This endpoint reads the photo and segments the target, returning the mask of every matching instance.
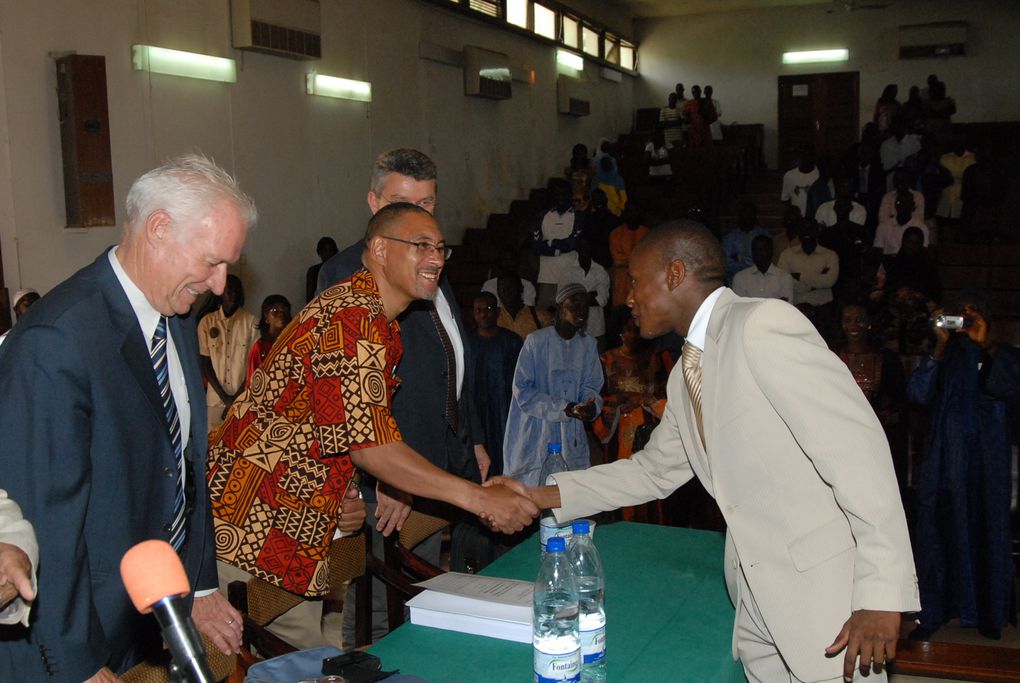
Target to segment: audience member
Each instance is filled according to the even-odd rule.
[[[239,259],[247,233],[256,220],[256,209],[230,176],[205,157],[189,153],[136,179],[126,198],[126,225],[118,245],[53,289],[11,333],[0,356],[0,434],[0,466],[7,491],[34,526],[39,543],[39,585],[46,599],[37,601],[30,630],[0,642],[0,681],[40,681],[59,671],[60,681],[110,681],[146,656],[159,656],[164,649],[155,619],[134,609],[115,565],[134,544],[150,539],[169,541],[178,551],[196,596],[190,613],[198,628],[225,654],[239,650],[242,616],[218,593],[209,500],[203,468],[208,434],[194,320],[186,317],[197,297],[208,289],[219,295],[224,290],[227,265]]]
[[[834,226],[837,222],[835,204],[838,199],[845,199],[849,204],[849,210],[848,217],[851,222],[863,226],[867,223],[867,212],[864,206],[853,200],[854,192],[854,182],[849,177],[841,176],[834,179],[834,198],[819,205],[813,218],[824,228]]]
[[[784,210],[782,220],[782,229],[780,233],[774,237],[774,262],[778,264],[778,260],[781,255],[787,248],[799,245],[799,240],[798,235],[802,218],[800,210],[796,206],[788,205]]]
[[[703,116],[708,124],[711,138],[713,142],[718,143],[723,141],[723,134],[721,122],[722,112],[721,106],[718,100],[713,98],[714,91],[712,85],[706,85],[704,90],[706,107],[706,111]],[[707,110],[707,105],[711,105],[711,110]]]
[[[9,498],[5,490],[0,489],[0,625],[20,624],[27,627],[29,623],[30,608],[36,594],[37,587],[38,545],[32,525],[23,518],[21,510],[17,503]]]
[[[876,219],[878,225],[896,220],[897,210],[896,202],[899,195],[908,193],[912,196],[914,204],[910,219],[911,224],[923,224],[925,220],[926,206],[926,199],[923,193],[912,188],[908,170],[900,168],[893,172],[893,189],[883,194]]]
[[[959,219],[961,215],[962,203],[962,180],[965,172],[976,160],[974,155],[967,147],[962,137],[958,136],[952,150],[942,155],[939,160],[940,165],[946,169],[952,177],[952,183],[942,191],[940,201],[936,212],[936,216],[943,219]]]
[[[433,465],[407,442],[391,409],[402,352],[398,317],[414,301],[436,299],[448,250],[435,219],[424,209],[406,202],[381,206],[369,222],[363,243],[362,268],[310,301],[276,342],[275,352],[255,374],[250,387],[231,405],[226,422],[210,439],[208,475],[214,517],[221,586],[256,576],[298,595],[316,599],[329,592],[329,547],[338,530],[349,531],[339,514],[357,467],[402,493],[436,499],[494,519],[496,529],[511,533],[529,524],[535,510],[528,501],[497,487],[487,489]],[[269,628],[285,641],[302,649],[326,644],[321,629],[322,601],[310,598],[273,620]],[[380,501],[378,530],[385,536],[400,528],[407,515],[385,515]],[[452,411],[449,383],[430,387]],[[441,416],[445,429],[456,416]]]
[[[539,269],[537,279],[537,295],[536,302],[539,307],[546,308],[552,305],[558,284],[567,268],[576,261],[575,245],[584,228],[584,214],[576,213],[572,207],[568,184],[561,180],[553,178],[548,184],[550,207],[539,217],[538,224],[532,232],[532,248],[539,257]]]
[[[243,285],[237,276],[228,274],[221,299],[221,306],[205,316],[198,324],[199,356],[203,377],[207,384],[207,397],[208,423],[210,430],[222,423],[227,408],[244,387],[250,348],[258,338],[258,319],[243,307],[245,301]]]
[[[900,249],[894,257],[884,265],[885,274],[884,285],[886,300],[892,299],[907,300],[925,307],[930,310],[936,307],[942,298],[942,283],[938,270],[924,246],[924,235],[921,229],[914,225],[904,230]]]
[[[12,307],[14,311],[16,323],[25,314],[30,307],[40,299],[40,296],[36,290],[29,288],[23,288],[16,291],[11,300]],[[0,334],[0,344],[3,343],[10,331]]]
[[[954,99],[947,96],[945,83],[935,78],[935,82],[929,82],[929,98],[926,103],[925,116],[926,123],[925,132],[933,137],[937,144],[944,144],[952,138],[952,117],[956,112],[956,104]]]
[[[909,91],[908,98],[900,110],[900,114],[905,124],[908,133],[920,134],[924,132],[925,124],[925,107],[918,86],[911,86]]]
[[[652,184],[661,187],[668,187],[672,177],[672,169],[670,157],[670,153],[673,147],[666,139],[662,127],[656,127],[652,135],[652,139],[647,144],[644,149],[649,179]]]
[[[660,126],[664,132],[665,141],[672,146],[679,146],[682,141],[682,115],[681,110],[678,106],[679,102],[678,96],[676,92],[671,92],[668,96],[667,106],[660,110],[659,118]]]
[[[878,347],[867,308],[858,302],[844,305],[840,313],[840,342],[837,347],[837,355],[846,364],[858,386],[874,410],[885,433],[902,499],[908,490],[907,415],[906,380],[901,360],[896,353]]]
[[[879,259],[871,257],[873,240],[867,228],[862,224],[854,220],[854,204],[848,197],[840,197],[833,201],[834,224],[820,228],[818,241],[820,245],[836,252],[839,264],[839,275],[834,286],[834,297],[841,301],[854,301],[867,294],[866,286],[873,282]],[[857,212],[857,217],[861,219],[861,212]]]
[[[497,280],[498,297],[500,304],[499,314],[497,318],[497,325],[513,332],[522,338],[526,338],[529,334],[552,323],[552,316],[544,309],[540,309],[534,306],[525,304],[522,299],[522,279],[512,275],[502,275]]]
[[[630,206],[624,214],[624,222],[612,231],[609,236],[609,244],[612,261],[611,280],[611,295],[610,300],[613,307],[625,305],[627,294],[630,284],[627,272],[630,255],[635,246],[648,232],[648,228],[642,224],[640,213],[636,207]]]
[[[882,169],[886,177],[886,192],[894,188],[893,172],[902,166],[905,160],[918,152],[921,148],[920,136],[907,133],[905,125],[902,119],[896,119],[893,123],[890,136],[882,142],[879,151]]]
[[[781,200],[798,209],[802,218],[806,216],[807,198],[807,193],[811,186],[819,177],[819,172],[810,153],[801,152],[796,166],[784,174],[781,195]]]
[[[639,430],[648,431],[660,422],[665,407],[666,383],[674,364],[669,354],[657,348],[654,342],[642,339],[634,318],[629,316],[620,333],[621,345],[600,355],[606,379],[603,391],[603,409],[593,425],[594,432],[607,447],[609,461],[629,458],[635,451],[635,437]],[[646,505],[622,508],[621,517],[627,521],[667,523],[663,501],[653,501]]]
[[[877,225],[873,246],[885,256],[892,256],[899,252],[904,231],[911,227],[915,227],[921,231],[924,237],[925,246],[929,241],[929,230],[923,220],[918,220],[913,191],[909,190],[899,190],[896,195],[895,204],[895,214],[893,218],[883,217]]]
[[[752,243],[755,238],[761,235],[769,235],[757,222],[757,209],[754,203],[746,201],[739,204],[737,216],[737,226],[726,234],[722,240],[722,244],[726,258],[726,273],[727,283],[732,283],[733,279],[737,273],[753,265],[752,250]]]
[[[475,365],[474,379],[478,413],[484,436],[484,440],[491,462],[488,474],[492,477],[503,473],[503,442],[512,395],[514,372],[523,343],[520,336],[496,324],[499,307],[494,296],[487,292],[480,292],[473,300],[473,314],[475,329],[467,336],[474,349]]]
[[[688,99],[685,95],[685,88],[683,83],[676,83],[674,91],[677,97],[677,108],[680,113],[681,129],[681,137],[680,141],[681,145],[686,145],[687,141],[688,124],[685,116],[683,112]]]
[[[252,345],[248,357],[245,385],[247,386],[255,370],[260,367],[276,340],[292,319],[292,312],[290,302],[283,295],[275,294],[264,298],[261,308],[261,316],[258,322],[259,337]]]
[[[474,364],[464,339],[466,333],[452,288],[444,272],[439,272],[439,288],[431,304],[426,301],[411,304],[399,319],[403,357],[395,373],[402,381],[392,403],[392,412],[404,441],[436,467],[471,481],[480,482],[490,462],[474,412],[472,371]],[[437,201],[437,169],[432,159],[418,150],[403,148],[380,153],[372,167],[367,203],[373,214],[386,205],[406,201],[434,214]],[[372,530],[384,531],[396,522],[398,528],[410,510],[410,497],[390,487],[379,487],[368,477],[361,489],[368,504],[368,526],[373,555],[383,557],[382,537]],[[324,265],[320,277],[320,292],[364,268],[364,240],[359,240]],[[380,581],[373,579],[372,636],[378,638],[387,631],[387,613],[384,587]],[[438,532],[416,546],[413,553],[435,565],[439,565],[442,535]],[[356,592],[351,586],[345,598],[343,642],[354,643]],[[458,509],[429,501],[419,501],[415,509],[456,521],[462,516]],[[420,259],[430,257],[436,245],[416,237],[405,247]],[[431,283],[429,272],[420,274],[423,286]],[[566,180],[559,181],[566,189],[567,204],[570,198]]]
[[[572,204],[575,211],[579,213],[585,212],[589,210],[590,189],[594,174],[588,155],[588,149],[586,145],[579,143],[573,146],[570,162],[565,171],[565,176],[570,183],[572,195]]]
[[[587,240],[580,238],[576,244],[577,263],[564,271],[560,286],[572,283],[579,283],[586,289],[589,308],[587,324],[585,330],[587,335],[595,339],[600,352],[606,348],[606,324],[604,308],[609,303],[610,289],[610,277],[605,268],[592,260],[591,247]]]
[[[629,458],[579,472],[554,474],[555,485],[526,490],[541,508],[550,508],[559,521],[667,497],[696,474],[714,495],[727,524],[726,583],[735,602],[734,649],[751,681],[852,679],[856,668],[878,674],[894,656],[902,612],[918,609],[910,543],[888,450],[879,422],[841,362],[794,309],[781,301],[740,299],[724,288],[724,257],[719,244],[706,228],[684,223],[656,228],[635,250],[630,268],[634,284],[630,301],[643,338],[650,339],[672,330],[686,337],[684,378],[675,373],[668,387],[665,415],[645,449]]]
[[[560,287],[556,296],[557,310],[554,326],[542,329],[526,337],[517,365],[513,382],[513,397],[508,415],[503,449],[505,473],[529,485],[538,485],[546,444],[560,441],[567,466],[571,469],[584,469],[590,466],[590,456],[585,424],[592,421],[601,410],[601,389],[604,378],[594,340],[584,332],[588,314],[588,294],[581,284],[571,283]]]
[[[306,272],[306,295],[305,302],[310,301],[315,295],[317,289],[319,273],[323,264],[334,256],[340,252],[335,241],[332,237],[324,236],[317,242],[316,252],[321,261],[308,268]]]
[[[593,191],[600,190],[606,194],[608,211],[619,217],[628,201],[624,180],[618,171],[616,159],[608,154],[604,154],[596,162],[595,175],[592,182]]]
[[[882,141],[892,134],[893,121],[900,115],[901,105],[897,99],[898,89],[897,85],[893,84],[888,84],[883,90],[882,94],[876,103],[874,110],[872,119],[878,129],[879,137]]]
[[[896,173],[903,172],[903,181],[898,180],[894,175],[894,191],[906,185],[920,194],[915,196],[915,213],[920,213],[926,222],[932,220],[940,203],[942,191],[952,183],[952,175],[932,156],[932,139],[928,136],[923,136],[921,149],[913,156],[908,158]],[[885,208],[890,213],[894,211],[892,204],[894,200],[890,198]]]
[[[608,270],[611,270],[613,262],[609,247],[610,235],[613,230],[621,224],[621,218],[609,211],[605,192],[601,190],[594,190],[591,194],[591,211],[586,215],[584,235],[592,246],[593,259]]]
[[[990,312],[985,292],[964,289],[957,298],[956,307],[946,312],[964,316],[965,326],[955,331],[934,326],[935,345],[910,379],[908,389],[911,400],[932,410],[929,435],[917,485],[918,515],[916,546],[921,602],[920,624],[911,637],[926,640],[948,619],[959,617],[962,627],[976,627],[987,639],[1000,640],[1002,628],[1015,617],[1014,582],[1010,526],[1012,421],[1020,394],[1020,351],[1010,345],[994,343],[989,335]],[[933,322],[944,310],[937,309],[931,313]]]
[[[753,265],[737,273],[733,279],[732,288],[735,293],[744,297],[775,298],[789,302],[793,300],[794,281],[790,273],[773,264],[773,239],[766,233],[757,235],[752,241],[751,248]]]
[[[809,218],[816,218],[815,214],[819,206],[835,198],[835,189],[833,179],[833,162],[829,157],[823,156],[817,161],[818,177],[808,189],[805,207],[805,216]]]
[[[1015,231],[1010,229],[1009,222],[1004,220],[1001,214],[1001,208],[1007,196],[1007,188],[1004,176],[998,164],[991,160],[986,148],[980,146],[975,152],[975,162],[965,170],[962,181],[961,194],[962,208],[960,213],[962,234],[968,241],[1013,243],[1016,237]]]
[[[787,248],[780,257],[778,267],[790,273],[794,280],[792,304],[796,305],[804,303],[816,307],[828,305],[833,301],[832,288],[839,275],[839,263],[837,254],[832,250],[818,245],[818,226],[812,219],[803,219],[800,224],[798,232],[799,245]]]
[[[708,125],[704,117],[704,103],[700,86],[694,85],[691,89],[692,98],[684,103],[682,112],[687,125],[687,147],[699,147],[709,145],[711,141]]]
[[[522,290],[521,296],[525,305],[534,306],[536,299],[536,292],[535,287],[529,280],[518,276],[518,258],[514,251],[507,249],[502,249],[497,257],[496,268],[496,274],[484,282],[481,291],[493,294],[497,299],[498,304],[502,305],[499,296],[497,283],[499,278],[504,275],[510,275],[517,276],[521,282]]]

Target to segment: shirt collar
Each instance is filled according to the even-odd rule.
[[[708,325],[711,314],[718,299],[726,288],[721,286],[706,297],[697,310],[691,323],[688,333],[686,337],[686,341],[703,351],[705,347]]]
[[[153,308],[143,293],[129,277],[116,257],[118,247],[114,247],[107,254],[114,273],[126,295],[140,327],[147,345],[150,345],[161,315],[158,311]]]

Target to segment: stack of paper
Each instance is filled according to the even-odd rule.
[[[530,644],[532,638],[532,616],[533,586],[531,582],[449,572],[417,584],[427,589],[408,601],[411,623]]]

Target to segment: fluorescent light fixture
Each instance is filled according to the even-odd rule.
[[[145,45],[137,44],[132,46],[133,67],[138,70],[169,75],[232,83],[236,82],[236,62],[232,59],[224,58]]]
[[[797,64],[831,62],[844,62],[849,60],[849,53],[848,49],[830,49],[826,50],[784,52],[782,60],[783,64]]]
[[[557,62],[562,65],[569,67],[578,71],[582,71],[584,68],[584,60],[581,56],[565,50],[559,49],[557,51]]]
[[[365,102],[371,102],[372,98],[371,89],[371,83],[343,78],[330,76],[310,72],[306,77],[306,92],[310,95],[316,95]]]

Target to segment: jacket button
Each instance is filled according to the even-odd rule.
[[[164,474],[169,478],[173,478],[173,473],[171,469],[167,467],[166,466],[163,470]]]
[[[163,530],[166,532],[170,532],[171,530],[171,525],[172,524],[168,523],[164,525]]]

